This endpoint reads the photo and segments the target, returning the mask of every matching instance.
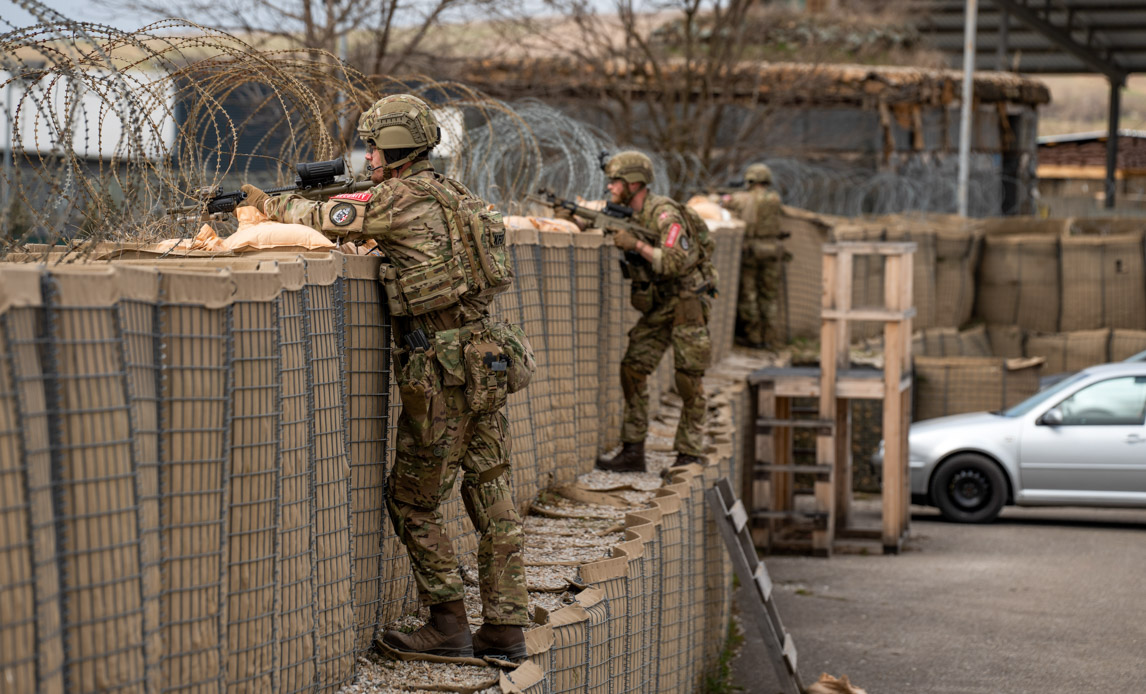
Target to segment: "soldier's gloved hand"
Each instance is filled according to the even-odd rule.
[[[626,251],[635,251],[639,240],[627,230],[623,229],[616,232],[613,238],[615,246]]]
[[[246,198],[238,205],[239,207],[248,206],[253,206],[260,212],[265,214],[265,203],[271,197],[260,189],[250,184],[243,184],[239,189],[246,194]]]
[[[572,211],[564,207],[556,206],[553,213],[553,218],[568,221],[575,222],[575,216]]]

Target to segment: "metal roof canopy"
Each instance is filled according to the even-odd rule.
[[[977,12],[974,46],[976,69],[1014,70],[1029,73],[1072,73],[1091,72],[1105,75],[1109,82],[1107,169],[1105,206],[1112,209],[1115,201],[1114,173],[1116,161],[1121,89],[1130,73],[1146,72],[1146,3],[1142,0],[984,0]],[[974,0],[921,0],[913,5],[925,13],[918,24],[921,32],[929,36],[934,46],[955,59],[962,59],[965,44],[964,25],[969,4],[974,12]]]

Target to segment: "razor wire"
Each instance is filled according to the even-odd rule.
[[[773,184],[787,205],[825,214],[849,217],[917,212],[955,213],[957,209],[957,163],[953,157],[917,157],[911,157],[887,170],[873,171],[869,168],[850,165],[835,165],[792,158],[763,159],[773,172]],[[972,158],[968,196],[970,217],[1013,215],[1017,210],[1003,208],[1003,188],[1017,182],[1000,172],[994,155],[976,153]]]
[[[599,197],[606,184],[599,155],[628,146],[571,114],[536,100],[500,101],[465,85],[421,75],[368,77],[325,51],[262,51],[233,35],[182,20],[167,19],[129,33],[103,24],[71,21],[37,0],[18,0],[41,23],[0,34],[0,81],[5,119],[0,228],[5,250],[30,242],[73,243],[80,240],[142,242],[195,234],[198,220],[168,217],[164,210],[195,203],[206,190],[233,190],[246,181],[263,187],[293,184],[296,163],[344,157],[353,171],[357,115],[385,93],[405,92],[421,96],[438,108],[444,129],[457,142],[437,153],[446,171],[487,200],[515,213],[525,195],[545,186],[565,197]],[[952,156],[907,156],[883,169],[789,158],[767,159],[786,205],[843,216],[919,211],[955,211],[955,164]],[[717,182],[695,154],[646,152],[653,161],[657,190],[703,190]],[[969,207],[973,216],[1001,214],[1007,180],[992,154],[973,157]]]

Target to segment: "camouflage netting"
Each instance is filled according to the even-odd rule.
[[[333,690],[348,682],[379,628],[418,607],[405,553],[380,510],[398,404],[390,395],[389,334],[373,257],[323,253],[165,258],[117,247],[112,262],[53,251],[11,256],[0,269],[0,412],[3,416],[0,467],[0,603],[7,606],[0,624],[0,672],[16,691],[128,691],[192,687],[287,691]],[[627,327],[635,321],[611,244],[599,234],[509,233],[519,281],[494,310],[525,327],[537,351],[539,370],[530,388],[510,398],[514,485],[523,510],[541,489],[571,483],[591,468],[596,454],[616,444],[620,420],[618,372]],[[600,601],[583,605],[585,620],[570,622],[570,641],[609,655],[592,672],[567,675],[607,683],[621,676],[688,691],[714,660],[706,633],[721,633],[728,615],[727,576],[715,532],[706,528],[699,483],[687,476],[657,492],[643,518],[617,516],[629,539],[611,576],[596,578],[589,568],[579,582],[604,584]],[[733,474],[732,414],[719,414],[715,398],[714,468],[695,475]],[[456,493],[444,510],[462,562],[473,565],[476,539]],[[718,270],[734,284],[742,226],[716,222]],[[718,360],[730,349],[734,296],[726,292],[716,301],[712,326]],[[653,380],[653,402],[673,402],[667,358]],[[555,650],[537,661],[546,677],[562,677]],[[575,568],[548,590],[568,590]],[[641,640],[638,654],[621,653],[633,637]],[[532,567],[530,582],[544,582],[544,568]]]

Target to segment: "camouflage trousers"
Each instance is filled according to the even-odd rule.
[[[624,398],[624,411],[621,438],[626,443],[643,442],[647,436],[649,414],[648,377],[656,368],[666,349],[671,345],[674,359],[674,384],[684,403],[674,440],[674,451],[699,456],[704,453],[703,428],[706,412],[706,403],[702,378],[711,358],[711,342],[707,326],[709,308],[706,300],[698,297],[672,298],[645,314],[629,332],[629,343],[621,364],[621,379]]]
[[[424,603],[437,604],[463,599],[464,589],[452,543],[445,530],[440,508],[453,488],[458,471],[462,469],[461,496],[468,515],[479,535],[478,568],[484,621],[492,625],[529,625],[523,558],[524,537],[521,520],[514,505],[509,465],[508,422],[502,410],[478,415],[469,410],[463,387],[445,387],[436,397],[443,398],[445,431],[427,446],[421,444],[404,410],[398,421],[395,464],[388,478],[387,508],[397,534],[406,547],[419,593]]]
[[[781,281],[780,271],[781,265],[778,258],[750,258],[747,252],[742,258],[739,293],[737,307],[737,333],[743,336],[748,343],[775,345],[784,341],[785,337],[780,329],[777,303]]]

